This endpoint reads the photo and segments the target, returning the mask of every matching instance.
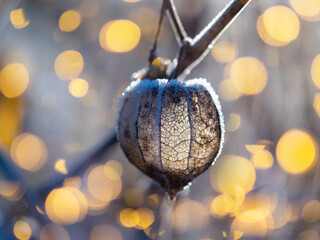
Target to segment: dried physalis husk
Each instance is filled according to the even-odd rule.
[[[224,130],[223,119],[218,98],[211,86],[205,79],[194,79],[183,82],[176,80],[159,79],[155,80],[139,79],[131,83],[125,91],[120,109],[118,123],[118,137],[122,148],[126,156],[136,167],[159,183],[169,194],[172,199],[177,192],[206,170],[214,161],[220,153],[222,148]]]

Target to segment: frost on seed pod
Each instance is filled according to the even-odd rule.
[[[205,79],[194,79],[183,82],[176,80],[159,79],[155,80],[141,79],[132,82],[125,91],[120,109],[117,129],[120,144],[126,156],[136,167],[159,183],[169,194],[171,198],[180,190],[209,167],[220,153],[222,147],[224,130],[223,119],[218,98],[211,86]]]

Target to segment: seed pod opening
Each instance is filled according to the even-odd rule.
[[[204,79],[194,79],[183,82],[176,80],[159,79],[155,80],[139,79],[131,83],[125,91],[119,113],[117,132],[120,144],[127,158],[139,169],[160,184],[169,194],[172,199],[177,192],[202,173],[207,170],[221,152],[223,141],[224,127],[220,104],[217,96],[209,83]]]

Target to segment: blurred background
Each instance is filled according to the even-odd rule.
[[[281,239],[320,240],[320,181],[318,160],[320,124],[320,0],[253,0],[224,34],[201,64],[194,69],[188,78],[202,77],[207,78],[219,95],[226,124],[226,139],[222,155],[210,169],[193,181],[192,186],[178,194],[177,199],[170,202],[160,188],[128,162],[117,143],[111,145],[122,92],[129,83],[131,74],[145,66],[152,43],[162,0],[69,0],[0,0],[0,228],[0,239],[30,239],[51,240],[88,239],[92,240],[157,239],[213,240],[226,239]],[[189,35],[193,37],[227,4],[228,0],[175,0],[179,14]],[[162,29],[159,44],[159,55],[172,59],[177,55],[178,47],[167,18]]]

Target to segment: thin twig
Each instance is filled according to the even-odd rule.
[[[183,45],[182,44],[187,36],[186,32],[183,26],[179,16],[178,14],[173,0],[169,0],[169,6],[168,4],[167,14],[170,20],[170,22],[175,34],[177,42],[179,46],[179,47]]]
[[[158,234],[155,240],[172,240],[170,235],[171,233],[172,225],[168,221],[167,215],[172,215],[172,206],[176,200],[170,200],[169,194],[165,193],[162,196],[162,197],[159,208],[159,222],[157,228],[158,226]],[[164,230],[164,231],[162,234],[161,232]]]
[[[207,55],[209,51],[212,46],[226,29],[229,27],[234,20],[251,0],[231,0],[231,2],[210,22],[194,39],[185,41],[182,47],[180,52],[178,61],[178,65],[175,71],[173,71],[173,75],[178,76],[184,73],[191,71],[193,67],[199,64],[203,58]]]
[[[67,175],[55,174],[52,178],[52,180],[50,180],[43,185],[39,187],[39,192],[43,195],[47,195],[53,188],[60,187],[63,183],[66,178],[68,178],[80,175],[81,173],[95,162],[103,160],[102,155],[106,153],[110,148],[114,146],[117,142],[116,134],[112,133],[111,135],[109,134],[105,137],[97,144],[86,152],[81,154],[81,156],[76,156],[77,166],[74,168],[69,170]]]
[[[157,58],[157,48],[158,40],[159,38],[162,25],[165,12],[169,4],[169,1],[171,0],[163,0],[162,4],[161,11],[158,23],[157,28],[153,45],[152,49],[150,51],[149,59],[148,59],[150,67],[153,61],[153,60]]]

